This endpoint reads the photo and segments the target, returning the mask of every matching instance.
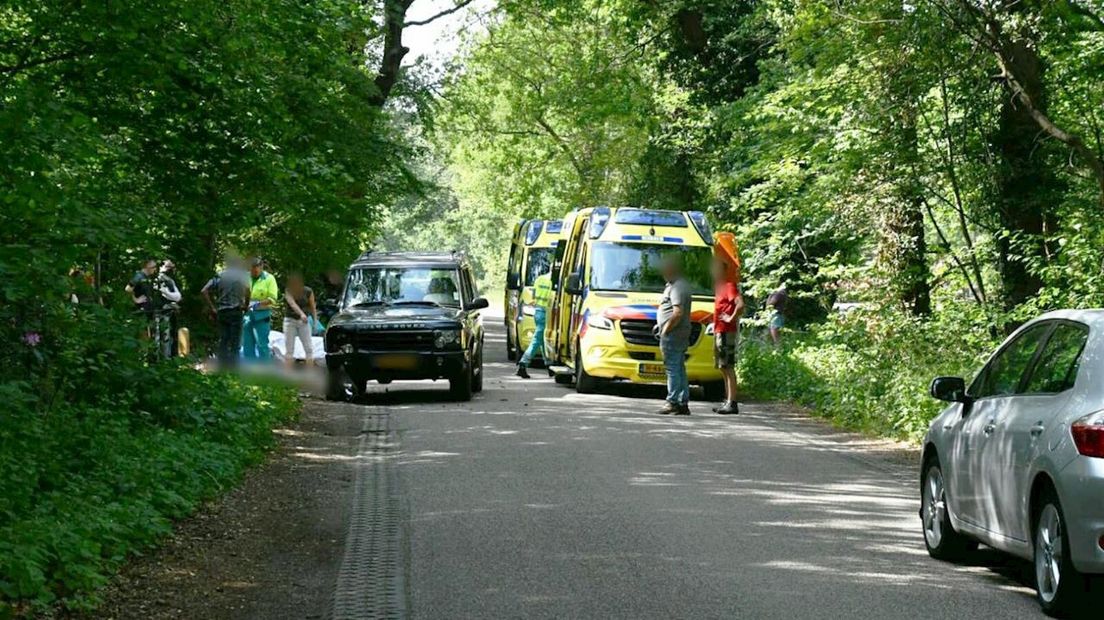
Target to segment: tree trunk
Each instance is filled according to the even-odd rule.
[[[889,135],[896,144],[897,151],[892,157],[889,174],[894,184],[894,203],[883,213],[880,244],[881,259],[889,275],[889,282],[894,294],[909,313],[919,317],[931,313],[930,280],[924,219],[925,205],[922,185],[919,181],[918,163],[920,159],[917,129],[917,108],[906,91],[891,98],[897,100],[897,111],[892,115]]]
[[[380,108],[386,103],[399,79],[402,61],[409,51],[403,44],[402,40],[404,29],[406,25],[406,15],[409,8],[413,4],[413,0],[384,0],[384,11],[383,18],[384,38],[381,62],[375,82],[378,91],[369,97],[369,103]]]
[[[998,261],[1004,306],[1009,310],[1029,299],[1039,291],[1043,283],[1039,276],[1030,269],[1028,261],[1044,258],[1048,252],[1043,237],[1050,217],[1050,188],[1053,182],[1045,164],[1036,152],[1040,130],[1032,111],[1014,91],[1019,87],[1037,109],[1045,114],[1046,106],[1043,89],[1044,67],[1033,46],[1026,40],[1009,41],[1002,55],[1019,82],[1014,86],[1006,84],[1006,94],[1000,113],[998,129],[994,137],[995,149],[1002,159],[997,176],[997,213],[1001,228],[1009,233],[997,238]]]

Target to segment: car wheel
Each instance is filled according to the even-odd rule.
[[[471,401],[473,394],[473,373],[471,367],[464,369],[459,376],[450,379],[450,391],[453,398],[458,401]]]
[[[338,402],[350,402],[365,391],[362,386],[359,390],[356,383],[343,369],[340,369],[327,371],[326,393],[326,400]]]
[[[482,347],[481,345],[477,363],[473,363],[472,371],[474,375],[473,380],[473,392],[478,393],[483,392],[484,374]]]
[[[723,382],[711,382],[703,384],[703,388],[706,400],[713,402],[720,401],[724,399],[726,395],[725,386]]]
[[[1050,616],[1061,617],[1074,610],[1078,602],[1078,597],[1086,591],[1086,579],[1074,568],[1070,555],[1066,523],[1059,499],[1053,490],[1048,490],[1043,496],[1034,515],[1034,564],[1038,599],[1044,612]]]
[[[932,456],[925,463],[922,474],[921,517],[925,544],[931,557],[947,561],[960,561],[977,548],[977,543],[954,530],[947,505],[946,486],[938,459]]]
[[[599,380],[586,372],[582,362],[581,354],[577,348],[575,363],[576,377],[575,375],[576,391],[581,394],[591,394],[596,392],[599,387]]]

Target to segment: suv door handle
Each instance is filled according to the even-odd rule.
[[[1031,436],[1036,437],[1040,436],[1045,430],[1045,426],[1041,423],[1037,423],[1037,424],[1031,427],[1029,431]]]
[[[994,422],[989,422],[983,429],[984,435],[991,435],[995,430],[996,426]]]

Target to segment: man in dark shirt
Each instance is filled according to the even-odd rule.
[[[236,257],[231,257],[226,262],[226,268],[205,284],[201,292],[212,314],[218,323],[219,333],[218,360],[221,364],[231,367],[236,365],[241,346],[242,326],[244,314],[250,303],[250,277],[242,260]],[[212,291],[215,296],[212,300]]]
[[[152,259],[147,259],[140,270],[135,273],[125,289],[130,295],[137,309],[152,318],[156,305],[154,298],[155,292],[154,281],[158,271],[158,266],[156,261]]]

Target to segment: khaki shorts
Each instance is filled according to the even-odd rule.
[[[715,366],[719,369],[735,369],[738,359],[737,351],[738,347],[738,332],[727,332],[725,333],[716,333],[714,339],[714,346]]]

